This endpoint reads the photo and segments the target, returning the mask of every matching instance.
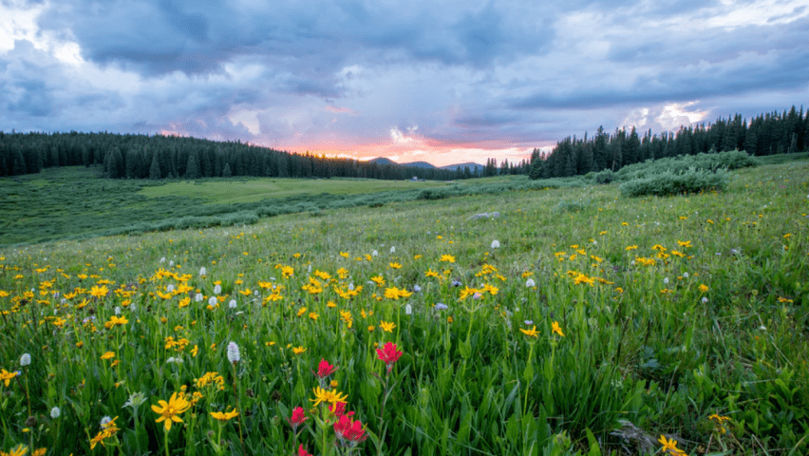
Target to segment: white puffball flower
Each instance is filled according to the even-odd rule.
[[[391,255],[392,254],[396,252],[396,250],[395,246],[391,246],[390,251]]]
[[[669,281],[668,277],[666,277],[663,279],[663,283],[666,285],[670,284],[669,283]]]
[[[500,243],[498,239],[497,241],[496,239],[492,241],[491,245],[491,249],[496,249],[500,247]]]
[[[408,303],[405,307],[405,311],[406,315],[411,315],[412,313],[412,306],[409,304]]]
[[[25,353],[21,356],[20,361],[20,365],[24,367],[25,366],[27,366],[31,364],[31,356],[29,353]]]
[[[204,266],[200,268],[199,273],[200,276],[205,277],[207,275],[207,271],[205,267]]]
[[[56,406],[55,405],[52,409],[51,408],[50,415],[52,419],[58,419],[61,413],[60,408]]]
[[[535,281],[531,278],[528,278],[526,281],[525,285],[527,288],[531,288],[536,286],[536,285]]]
[[[707,304],[708,302],[708,298],[703,296],[701,300],[702,304]]]
[[[376,256],[378,256],[378,252],[377,250],[373,250],[371,255],[375,257]]]
[[[235,363],[240,361],[240,354],[238,345],[234,341],[230,341],[227,347],[227,357],[230,363]]]
[[[229,301],[228,307],[231,309],[235,309],[237,306],[237,301],[232,299],[232,300]]]
[[[114,309],[114,312],[116,316],[119,316],[121,313],[121,308],[118,306],[117,305]]]
[[[219,295],[222,291],[222,289],[221,285],[217,284],[216,284],[213,291],[215,295]]]
[[[217,298],[213,296],[211,297],[210,297],[208,301],[208,305],[215,307],[217,304]]]
[[[195,302],[199,302],[203,301],[204,297],[202,293],[197,293],[195,296]]]
[[[168,293],[170,293],[175,291],[175,286],[173,284],[169,284],[168,286],[167,284],[166,291]]]
[[[689,278],[689,274],[688,272],[684,272],[683,275],[684,278]]]

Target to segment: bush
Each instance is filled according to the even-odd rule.
[[[678,173],[671,171],[667,171],[656,176],[635,179],[621,184],[620,188],[622,195],[632,197],[648,195],[665,196],[692,193],[709,190],[724,190],[727,186],[729,179],[729,173],[724,170],[713,171],[692,169],[684,173]]]
[[[694,170],[701,170],[716,171],[720,169],[730,170],[759,165],[758,160],[745,152],[736,150],[718,153],[705,153],[652,160],[623,167],[614,174],[615,179],[622,182],[658,175],[665,172],[672,172],[676,174],[682,174]]]

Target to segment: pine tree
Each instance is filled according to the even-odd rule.
[[[230,166],[230,164],[226,162],[223,169],[222,173],[222,177],[230,177],[232,176],[232,172]]]
[[[152,159],[149,171],[149,179],[158,180],[162,178],[162,175],[160,165],[158,158],[158,153],[154,152],[152,155]]]
[[[195,152],[191,152],[188,156],[188,160],[186,165],[185,174],[185,179],[197,179],[200,177],[200,173],[199,164],[197,159],[197,155]]]

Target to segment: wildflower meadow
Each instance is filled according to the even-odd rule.
[[[729,454],[806,455],[809,443],[809,160],[731,170],[726,190],[675,196],[623,197],[617,183],[553,189],[525,189],[281,215],[249,225],[107,237],[0,248],[0,454],[217,455],[244,454],[301,455],[420,455]]]

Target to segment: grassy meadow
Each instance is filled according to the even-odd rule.
[[[486,190],[454,193],[418,193],[413,198],[314,210],[251,220],[250,225],[169,231],[0,247],[0,451],[35,454],[281,454],[492,455],[707,454],[806,455],[809,449],[809,164],[805,159],[732,171],[727,191],[668,197],[622,198],[618,185],[526,186],[523,181],[499,180],[482,183]],[[41,186],[42,205],[22,207],[8,196],[16,187],[3,181],[3,244],[67,235],[58,224],[90,234],[130,223],[227,203],[254,204],[274,192],[293,199],[295,188],[269,179],[244,182],[245,192],[229,191],[218,181],[150,186],[137,181],[97,181],[88,193],[103,189],[115,208],[101,216],[98,197],[62,192],[77,185],[73,169],[62,175],[21,177],[21,187]],[[328,181],[313,192],[353,192],[358,186]],[[376,181],[367,191],[396,191],[412,183]],[[499,217],[473,217],[497,211]]]

